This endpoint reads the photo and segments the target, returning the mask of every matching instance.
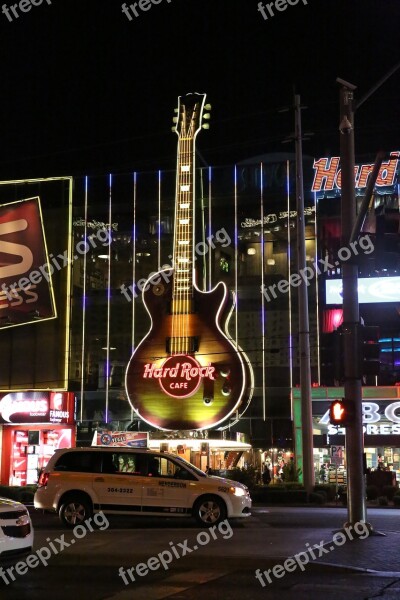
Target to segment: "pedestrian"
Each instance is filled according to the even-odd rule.
[[[213,475],[214,473],[213,469],[207,464],[206,467],[205,473],[208,475]]]
[[[326,469],[325,464],[322,464],[322,465],[319,472],[319,478],[321,483],[325,483],[326,481]]]
[[[271,475],[269,467],[266,463],[264,466],[264,467],[262,475],[262,480],[264,485],[269,485],[269,484],[271,481]]]

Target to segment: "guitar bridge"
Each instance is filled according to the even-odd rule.
[[[198,351],[199,347],[199,336],[192,336],[174,337],[176,336],[167,338],[166,343],[166,350],[167,354],[192,354]]]

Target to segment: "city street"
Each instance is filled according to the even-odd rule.
[[[369,509],[368,517],[375,529],[384,534],[333,544],[332,537],[344,524],[348,513],[342,508],[306,508],[256,507],[250,519],[215,529],[214,536],[205,529],[201,530],[190,520],[122,518],[111,518],[109,527],[105,528],[105,519],[98,521],[101,529],[74,537],[71,531],[61,528],[57,517],[33,512],[35,528],[35,551],[45,547],[63,551],[48,558],[49,566],[37,566],[7,585],[1,581],[1,597],[7,600],[39,600],[45,595],[60,600],[90,596],[91,600],[111,600],[179,598],[240,598],[256,600],[263,598],[308,599],[323,595],[325,600],[338,599],[396,598],[400,597],[400,559],[398,555],[400,536],[400,511],[396,509]],[[287,561],[288,557],[313,548],[315,560],[308,556],[308,564],[291,566],[291,573],[276,569],[276,578],[270,570],[270,584],[261,573]],[[140,567],[139,563],[155,564],[157,555],[167,568],[159,564],[156,570]],[[128,568],[139,572],[131,571],[134,581],[129,578]],[[307,562],[303,553],[301,561]]]

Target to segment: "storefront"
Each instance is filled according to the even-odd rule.
[[[27,391],[23,392],[12,392],[0,395],[1,451],[1,485],[27,485],[36,483],[40,469],[45,466],[56,449],[70,447],[75,445],[75,398],[72,392]]]
[[[391,471],[396,474],[396,480],[400,482],[400,386],[391,386],[389,387],[364,387],[362,391],[362,405],[364,432],[364,447],[366,468],[372,471],[378,470]],[[314,451],[314,464],[316,480],[334,483],[337,475],[339,484],[346,484],[346,469],[345,430],[337,426],[331,425],[329,419],[329,406],[334,399],[342,397],[344,392],[342,388],[318,388],[313,390]],[[321,473],[321,469],[325,469],[325,473]]]
[[[146,448],[162,452],[169,452],[180,456],[204,471],[209,468],[217,472],[221,472],[253,463],[252,448],[250,444],[245,442],[243,434],[237,434],[235,440],[203,438],[198,436],[197,432],[191,432],[193,436],[185,438],[181,437],[172,438],[160,437],[161,432],[149,433],[122,431],[96,431],[93,437],[92,445],[117,446]]]

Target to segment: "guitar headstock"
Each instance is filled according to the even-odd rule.
[[[209,129],[209,122],[203,123],[204,119],[206,121],[210,119],[211,104],[205,104],[206,94],[191,93],[184,96],[180,96],[178,99],[178,106],[175,110],[176,115],[173,119],[174,125],[172,131],[176,132],[179,137],[183,137],[193,139],[197,134],[201,128]]]

